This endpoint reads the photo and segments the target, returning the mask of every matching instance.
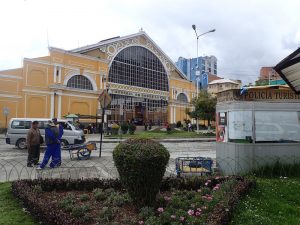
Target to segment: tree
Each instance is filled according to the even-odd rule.
[[[267,80],[258,80],[256,81],[255,82],[255,86],[262,86],[269,85],[269,81]]]
[[[194,98],[192,101],[192,105],[193,103],[195,110],[189,113],[190,117],[197,119],[207,120],[208,122],[208,126],[210,126],[210,122],[215,119],[216,105],[217,101],[216,97],[212,96],[211,94],[206,91],[200,91],[198,98]]]

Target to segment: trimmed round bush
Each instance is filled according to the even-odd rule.
[[[153,140],[144,138],[137,138],[135,139],[129,139],[119,144],[113,151],[113,158],[119,174],[120,176],[120,180],[127,190],[134,204],[138,206],[151,206],[154,202],[157,194],[170,157],[169,153],[163,145]]]

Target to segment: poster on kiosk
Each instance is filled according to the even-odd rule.
[[[216,141],[219,142],[227,142],[227,112],[218,112],[216,116],[217,125],[216,128]]]

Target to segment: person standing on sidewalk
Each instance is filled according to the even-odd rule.
[[[55,124],[56,120],[54,118],[53,121],[49,121],[47,126],[45,130],[45,139],[47,147],[44,157],[43,161],[38,169],[44,169],[51,157],[51,159],[50,167],[53,168],[60,166],[61,162],[61,140],[63,133],[63,128],[59,124]]]
[[[64,132],[62,125],[58,123],[58,122],[57,118],[53,118],[52,120],[53,122],[59,130],[59,142],[61,142],[61,139]],[[61,164],[61,143],[56,150],[57,151],[56,154],[57,155],[59,156],[59,164],[56,166],[60,166]]]
[[[41,135],[38,126],[38,121],[33,121],[30,129],[28,130],[27,135],[27,140],[26,138],[28,152],[27,167],[32,167],[33,165],[31,164],[38,165],[40,154],[40,149]]]

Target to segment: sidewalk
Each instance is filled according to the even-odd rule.
[[[161,142],[172,142],[176,143],[187,142],[215,142],[217,138],[213,137],[203,137],[201,138],[177,138],[159,139],[153,139]],[[114,139],[108,138],[103,137],[103,143],[118,143],[123,141],[127,139],[128,138],[118,138]],[[86,139],[87,141],[91,141],[100,142],[100,135],[98,134],[89,134],[91,135],[86,135]]]
[[[215,142],[215,137],[205,137],[201,138],[177,138],[159,139],[154,139],[160,142],[172,142],[176,143],[187,142]],[[90,134],[85,136],[87,141],[91,141],[100,142],[100,134]],[[123,141],[127,139],[127,138],[116,139],[112,139],[103,137],[103,143],[118,143]],[[0,139],[5,139],[5,135],[4,134],[0,134]]]

